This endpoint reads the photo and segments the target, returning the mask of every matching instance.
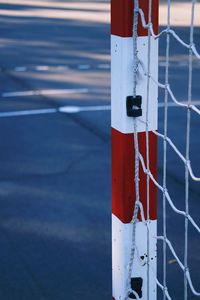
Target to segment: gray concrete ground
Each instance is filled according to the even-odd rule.
[[[97,106],[110,104],[109,35],[109,25],[107,21],[102,21],[100,12],[108,12],[108,6],[103,6],[103,1],[90,2],[88,6],[82,1],[29,1],[11,1],[0,4],[0,70],[0,125],[1,129],[0,152],[0,300],[64,300],[91,299],[104,300],[111,299],[111,252],[110,213],[111,209],[110,174],[110,110],[88,111],[71,114],[52,111],[48,113],[29,115],[30,111],[56,109],[62,106]],[[187,51],[172,39],[170,69],[170,82],[177,98],[183,101],[187,101]],[[184,168],[172,151],[168,149],[168,187],[174,201],[179,208],[184,209]],[[184,154],[186,116],[185,109],[169,107],[169,135]],[[175,214],[167,207],[168,234],[182,260],[183,256],[184,226],[183,218]],[[168,277],[169,291],[175,300],[183,300],[183,276],[172,256],[168,252]],[[194,230],[190,227],[189,250],[189,263],[195,287],[199,287],[199,266],[200,238]],[[199,117],[192,114],[191,153],[191,161],[195,171],[199,175]],[[190,212],[199,225],[200,198],[200,186],[191,182],[190,191]],[[200,92],[199,84],[200,62],[194,61],[193,99],[198,101]],[[164,81],[164,72],[165,38],[160,39],[160,81]],[[158,213],[159,231],[162,232],[162,195],[159,195],[159,209]],[[24,116],[5,117],[2,112],[20,111],[28,111]],[[159,180],[162,180],[162,142],[159,142]],[[177,31],[179,35],[188,41],[188,27],[178,27]],[[159,261],[158,274],[162,279],[161,245],[158,244]],[[163,132],[163,109],[159,108],[159,131]],[[68,14],[68,18],[55,11],[58,7]],[[195,41],[199,41],[199,30],[195,29]],[[159,101],[163,103],[163,92],[160,90]],[[198,299],[189,295],[188,299]],[[71,4],[72,8],[63,6]]]

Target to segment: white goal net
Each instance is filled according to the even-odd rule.
[[[151,17],[153,0],[149,0],[148,19],[146,19],[143,11],[140,7],[141,0],[135,0],[133,28],[133,47],[134,65],[133,96],[136,96],[137,80],[141,72],[147,77],[146,126],[146,138],[148,143],[149,109],[150,104],[149,91],[151,82],[157,85],[159,92],[159,100],[158,104],[159,110],[159,123],[158,130],[153,132],[158,136],[159,146],[159,175],[156,179],[149,168],[149,151],[147,142],[147,157],[146,162],[140,152],[138,141],[137,125],[139,121],[135,118],[134,123],[135,157],[135,177],[136,201],[133,219],[132,249],[129,263],[127,297],[138,299],[142,298],[136,292],[131,289],[131,281],[134,271],[134,258],[137,248],[135,232],[138,210],[141,211],[142,219],[147,229],[148,240],[157,239],[158,255],[158,262],[157,273],[154,274],[158,289],[157,299],[197,299],[200,295],[200,261],[199,257],[200,249],[200,217],[200,176],[199,168],[200,164],[200,75],[200,28],[196,26],[200,17],[200,6],[195,0],[187,1],[161,1],[160,4],[166,12],[162,13],[162,18],[166,17],[158,34],[154,32]],[[140,163],[147,176],[147,186],[152,180],[158,191],[158,235],[153,237],[148,229],[149,221],[145,219],[139,192],[139,167]],[[151,63],[149,62],[146,68],[138,57],[137,40],[137,27],[139,18],[142,22],[142,26],[148,29],[148,60],[152,59],[151,50],[151,39],[159,40],[160,47],[159,72],[158,81],[151,73]],[[149,274],[149,269],[152,265],[147,257],[147,278]],[[174,18],[175,12],[172,10],[176,10],[178,20],[182,18],[181,24]],[[151,296],[147,292],[147,300]]]

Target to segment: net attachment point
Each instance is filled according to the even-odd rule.
[[[137,277],[135,278],[131,278],[131,289],[136,292],[139,298],[142,298],[142,289],[143,279],[141,277]],[[130,299],[136,299],[136,296],[132,293],[130,293],[129,296]]]
[[[142,103],[142,97],[139,95],[135,96],[137,97],[129,96],[127,96],[126,100],[127,116],[132,117],[138,117],[142,116],[142,111],[141,107]]]

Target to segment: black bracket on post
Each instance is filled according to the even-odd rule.
[[[142,103],[142,97],[138,95],[135,97],[131,96],[127,96],[126,100],[127,116],[132,117],[138,117],[142,116],[142,111],[141,107]]]
[[[143,279],[141,277],[137,277],[135,278],[131,278],[131,286],[132,290],[136,292],[139,298],[142,298],[142,289]],[[130,293],[129,296],[129,298],[134,299],[136,299],[136,296],[132,293]]]

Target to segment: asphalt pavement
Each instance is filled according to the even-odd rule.
[[[11,0],[0,3],[0,126],[1,130],[0,151],[0,299],[5,300],[104,300],[111,299],[111,178],[110,129],[110,35],[109,20],[104,17],[109,13],[109,5],[107,1],[95,1],[91,2],[77,1],[22,1]],[[187,101],[188,67],[188,51],[171,38],[170,59],[170,83],[176,97],[181,101]],[[184,166],[169,148],[168,153],[168,189],[177,207],[184,210]],[[169,105],[168,135],[185,154],[186,110]],[[167,207],[168,235],[182,261],[183,259],[184,231],[184,219]],[[174,300],[183,300],[183,273],[168,251],[167,278],[170,292]],[[192,279],[196,288],[200,287],[199,266],[200,236],[190,227],[189,236],[189,261]],[[199,131],[200,117],[192,113],[191,140],[191,162],[195,172],[199,175],[199,155],[200,148]],[[190,182],[190,213],[199,225],[200,197],[200,184]],[[195,59],[193,77],[193,98],[198,104],[200,92],[199,82],[200,62]],[[164,82],[165,62],[165,37],[160,38],[159,80]],[[163,107],[164,92],[159,90],[159,131],[163,133]],[[162,195],[159,193],[158,212],[158,231],[162,234]],[[176,31],[184,40],[188,41],[189,31],[188,27],[176,27]],[[158,244],[158,276],[162,281],[161,244]],[[159,180],[162,181],[162,141],[159,141]],[[199,28],[195,28],[195,38],[197,49],[200,35]],[[189,294],[188,299],[198,299]]]

